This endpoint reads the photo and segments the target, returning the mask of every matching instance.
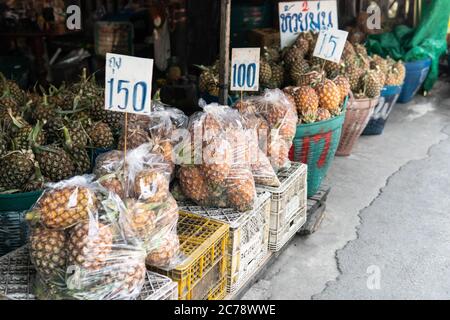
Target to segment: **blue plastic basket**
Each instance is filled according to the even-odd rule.
[[[406,103],[412,100],[415,95],[418,91],[428,75],[431,65],[432,59],[419,60],[421,61],[407,62],[405,63],[406,73],[404,84],[399,98],[398,99],[398,103]]]
[[[383,131],[386,123],[394,105],[395,105],[402,89],[402,86],[386,86],[382,89],[379,102],[375,108],[370,120],[362,134],[363,135],[380,135]]]

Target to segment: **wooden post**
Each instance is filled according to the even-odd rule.
[[[228,98],[228,94],[230,59],[229,60],[230,51],[230,26],[231,4],[231,0],[221,0],[221,19],[220,42],[220,57],[219,80],[219,85],[220,89],[219,98],[219,103],[223,105],[227,105]]]

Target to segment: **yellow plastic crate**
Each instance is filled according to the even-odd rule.
[[[180,250],[187,257],[173,269],[168,270],[152,267],[150,269],[167,276],[178,283],[178,296],[180,300],[219,300],[224,298],[226,294],[227,258],[227,252],[229,237],[229,229],[227,224],[186,212],[180,211],[180,214],[177,227],[177,231],[180,241]]]

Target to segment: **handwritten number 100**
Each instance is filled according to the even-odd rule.
[[[144,110],[147,96],[147,84],[144,82],[138,82],[133,86],[132,95],[132,104],[134,112],[139,112]],[[116,92],[119,96],[123,91],[124,97],[124,104],[118,104],[117,107],[122,110],[126,110],[128,108],[129,98],[129,90],[128,85],[131,81],[123,80],[119,80],[117,83],[117,87]],[[112,109],[113,107],[113,100],[115,79],[111,78],[108,82],[109,86],[109,108]],[[140,89],[142,96],[142,98],[139,105],[138,101],[138,95]]]
[[[236,64],[233,65],[233,87],[243,87],[245,86],[249,88],[253,87],[255,85],[256,77],[256,64],[252,63],[247,66],[246,64],[240,64],[239,66]]]

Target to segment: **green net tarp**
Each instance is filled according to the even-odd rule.
[[[403,25],[397,26],[392,32],[369,36],[366,45],[369,53],[380,55],[384,57],[389,56],[397,60],[410,61],[416,61],[428,58],[432,58],[432,65],[428,76],[423,85],[426,91],[430,90],[438,79],[439,59],[447,50],[447,44],[446,39],[450,10],[450,0],[434,0],[424,7],[420,24],[415,28],[410,28]]]

